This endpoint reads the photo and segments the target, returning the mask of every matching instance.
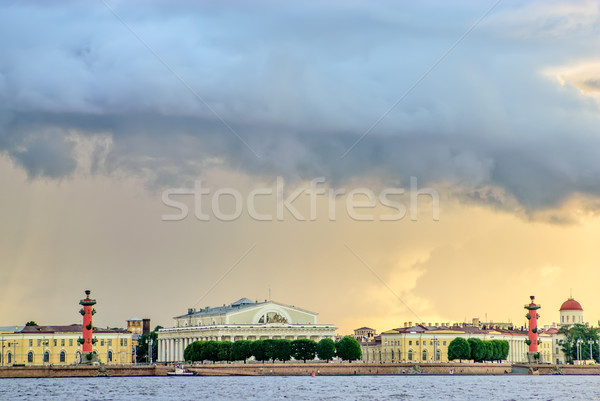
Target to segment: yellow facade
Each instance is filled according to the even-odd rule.
[[[448,362],[448,346],[453,339],[460,337],[467,339],[472,337],[484,340],[506,340],[509,344],[508,362],[522,362],[527,360],[527,352],[528,348],[524,341],[527,337],[525,333],[508,333],[491,330],[484,333],[469,333],[460,329],[456,330],[444,329],[440,330],[430,329],[424,332],[399,332],[392,330],[381,333],[380,341],[368,343],[363,341],[361,345],[363,362],[415,362]],[[549,362],[555,359],[552,344],[552,336],[542,333],[539,338],[541,342],[539,350],[543,361]]]
[[[5,332],[0,334],[0,366],[21,365],[69,365],[79,363],[81,356],[81,347],[77,340],[82,336],[80,332],[52,332],[39,333]],[[112,332],[107,331],[93,334],[97,341],[93,349],[98,356],[101,363],[110,364],[130,364],[132,360],[132,333],[117,331]]]

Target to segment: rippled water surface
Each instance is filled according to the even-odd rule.
[[[332,376],[302,377],[263,376],[259,377],[148,377],[5,379],[0,379],[0,400],[220,400],[362,400],[366,399],[393,400],[600,400],[600,376]]]

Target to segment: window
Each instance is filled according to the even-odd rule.
[[[65,363],[66,359],[66,355],[64,351],[61,351],[60,354],[60,361],[61,363]]]
[[[108,339],[107,342],[108,346],[112,346],[112,339]]]
[[[412,345],[412,341],[409,341],[409,346]]]
[[[126,337],[123,341],[125,347],[126,345],[127,347],[127,341]]]
[[[103,338],[100,342],[100,346],[104,346],[104,342],[105,342]]]
[[[446,346],[447,344],[447,342],[445,341],[443,341],[443,345]]]
[[[56,348],[57,344],[57,339],[54,339],[53,342],[53,343]]]
[[[47,363],[48,361],[49,363],[49,353],[47,350],[44,354],[43,358],[43,362]]]
[[[108,351],[108,356],[107,358],[108,362],[112,362],[113,358],[113,354],[112,351]]]
[[[7,363],[10,363],[8,364],[12,363],[12,356],[10,352],[7,355]]]
[[[34,357],[33,352],[28,352],[27,359],[28,363],[33,363],[34,361]],[[31,339],[30,341],[32,341]]]
[[[417,339],[416,343],[417,347],[419,345],[419,341]]]
[[[430,341],[430,346],[433,346],[433,341]]]
[[[73,346],[73,339],[69,339],[69,346]]]
[[[439,361],[441,360],[441,354],[440,350],[437,350],[436,353],[436,360]]]
[[[413,352],[414,351],[410,350],[408,352],[408,360],[411,361],[413,360]]]
[[[37,346],[40,347],[41,345],[41,339],[38,339],[37,342]]]
[[[29,346],[32,347],[33,345],[33,339],[30,339],[29,342]]]
[[[61,346],[63,346],[64,348],[65,344],[65,339],[61,339]]]
[[[423,361],[427,361],[427,350],[423,350],[422,355],[422,359]]]

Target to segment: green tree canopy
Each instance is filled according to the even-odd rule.
[[[251,348],[252,354],[257,361],[263,361],[263,362],[269,359],[271,359],[267,356],[266,349],[264,342],[266,340],[256,340],[251,343]]]
[[[233,343],[231,352],[231,356],[232,360],[242,361],[246,362],[246,360],[252,356],[252,342],[247,340],[238,340]]]
[[[25,326],[38,326],[38,324],[34,321],[30,321],[26,323]]]
[[[158,330],[163,327],[157,326],[154,331],[146,334],[142,334],[138,339],[138,343],[136,347],[136,362],[141,363],[148,363],[155,362],[158,358]],[[149,347],[150,339],[152,342],[152,361],[148,360],[150,359]]]
[[[350,336],[346,336],[336,343],[336,350],[337,354],[342,360],[346,360],[351,361],[361,359],[362,353],[359,342],[354,338]]]
[[[448,347],[448,359],[453,360],[460,359],[458,360],[466,359],[470,359],[471,355],[471,351],[470,346],[467,340],[461,337],[457,337],[451,341]]]
[[[278,339],[280,340],[275,340],[274,349],[275,358],[278,360],[283,362],[288,361],[291,359],[292,350],[291,345],[291,341],[286,339]]]
[[[297,361],[302,360],[305,362],[308,360],[314,360],[316,353],[316,348],[317,344],[313,340],[307,339],[298,339],[293,341],[291,345],[292,355]]]
[[[560,333],[565,335],[565,339],[561,341],[562,349],[566,357],[567,362],[572,363],[573,361],[578,359],[578,349],[580,354],[579,359],[584,360],[595,359],[593,360],[599,361],[598,356],[598,344],[597,342],[599,337],[597,328],[588,327],[581,324],[576,324],[572,326],[562,326],[559,330]],[[590,357],[590,345],[592,354]]]
[[[487,353],[486,351],[486,347],[481,339],[477,338],[470,338],[466,341],[468,341],[470,348],[470,358],[476,362],[480,362],[484,361]]]
[[[335,342],[329,338],[324,338],[318,342],[316,348],[316,352],[319,359],[327,361],[332,360],[335,355],[336,350],[335,346]]]
[[[207,341],[202,344],[200,351],[200,360],[203,361],[207,360],[210,361],[218,361],[219,345],[219,341]]]
[[[232,342],[228,341],[222,341],[218,343],[217,360],[220,361],[228,361],[232,360],[231,357],[231,352],[233,344]]]

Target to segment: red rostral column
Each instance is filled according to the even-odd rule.
[[[535,301],[535,296],[530,296],[531,302],[530,304],[524,306],[524,308],[528,310],[528,312],[526,316],[529,321],[529,325],[528,338],[527,342],[529,347],[529,353],[538,353],[538,327],[537,320],[539,316],[537,310],[541,308],[541,305],[535,304],[534,299]]]
[[[81,300],[80,301],[80,305],[84,306],[80,312],[83,316],[83,338],[82,351],[84,355],[93,351],[93,328],[92,317],[95,312],[92,306],[96,304],[96,300],[90,298],[90,290],[85,290],[86,298]]]

